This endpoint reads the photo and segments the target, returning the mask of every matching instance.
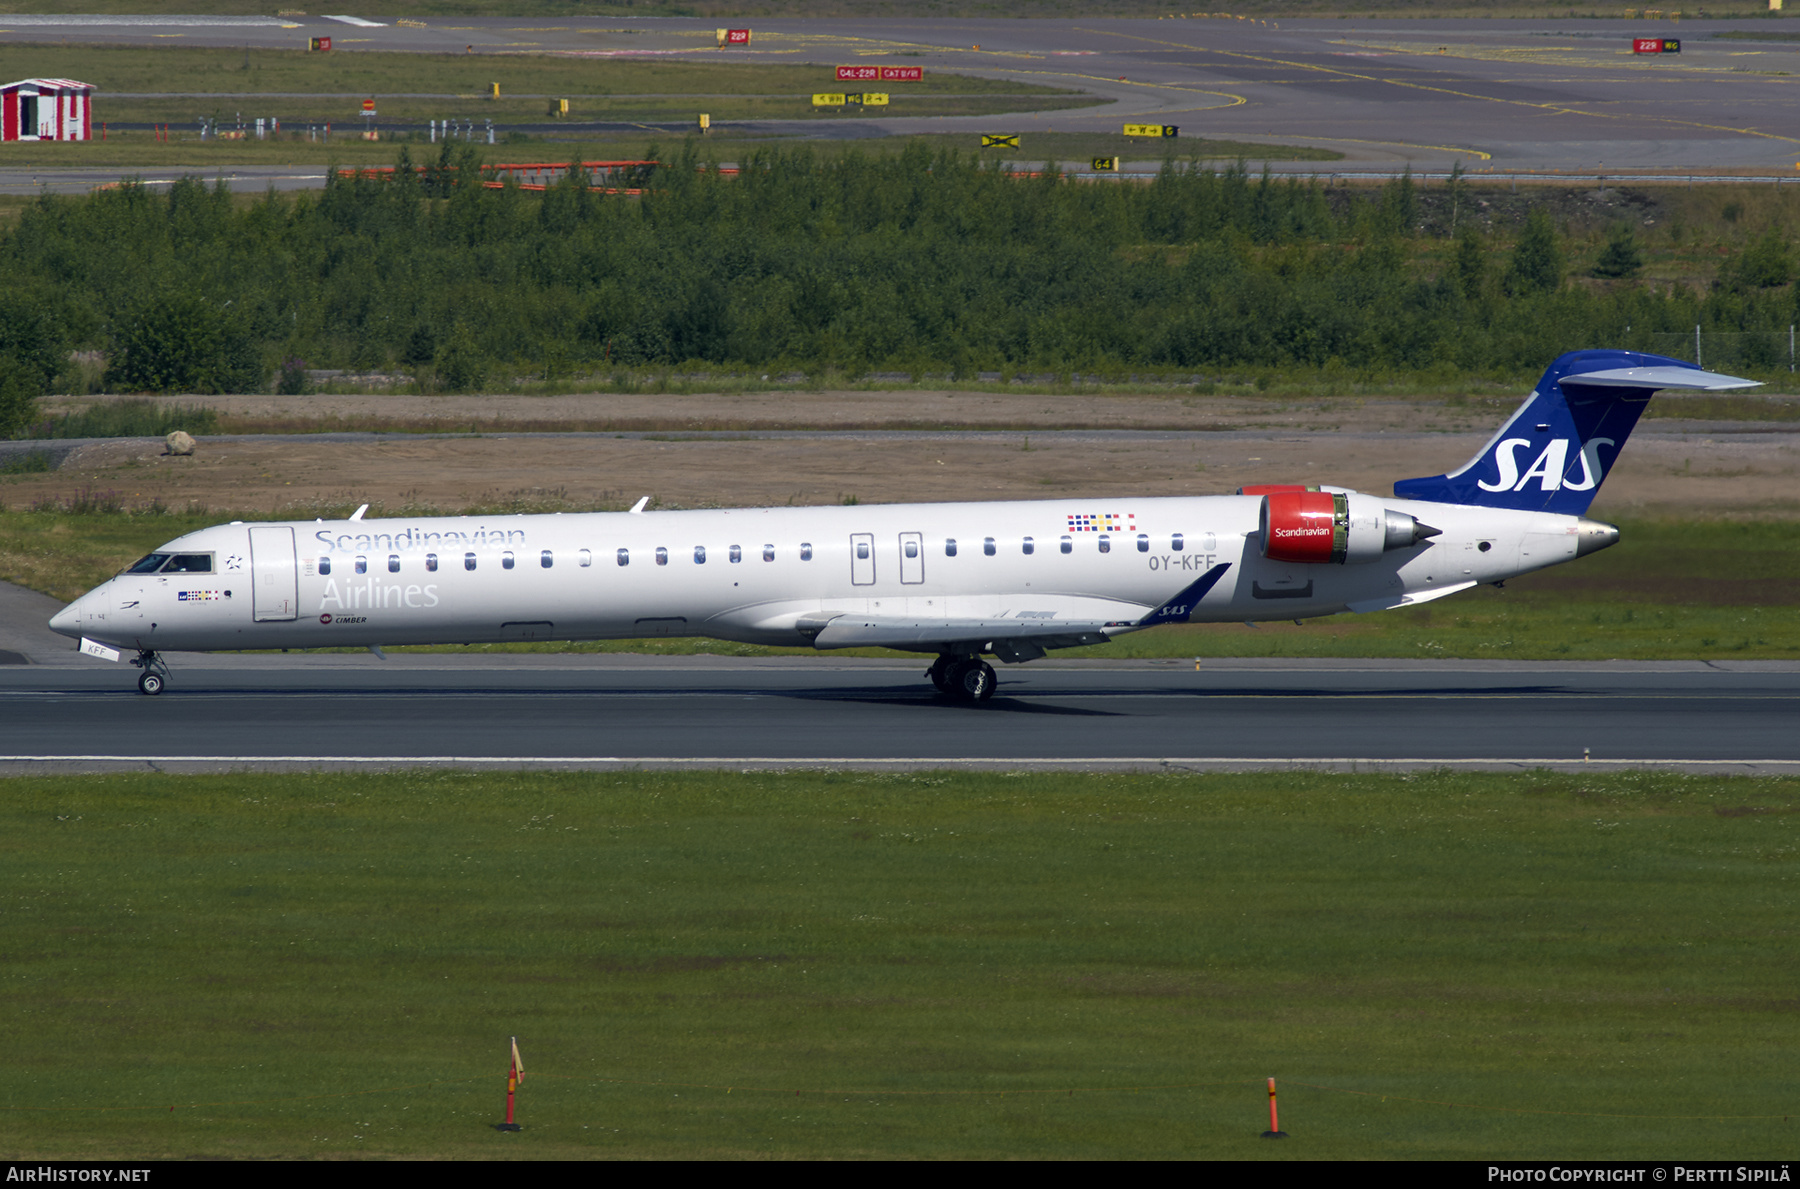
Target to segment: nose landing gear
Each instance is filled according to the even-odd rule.
[[[948,654],[941,654],[926,673],[937,689],[959,700],[971,702],[984,702],[992,697],[997,682],[994,669],[977,656],[955,657]]]
[[[140,650],[137,656],[131,659],[130,664],[143,670],[138,679],[138,686],[140,693],[153,696],[161,693],[168,678],[169,672],[166,664],[154,650]]]

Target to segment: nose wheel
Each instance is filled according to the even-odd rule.
[[[142,650],[130,663],[143,670],[138,679],[138,687],[141,694],[155,696],[162,692],[168,677],[168,668],[157,653],[151,650]]]

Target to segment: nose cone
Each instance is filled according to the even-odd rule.
[[[78,600],[66,606],[49,620],[49,627],[55,632],[72,638],[81,636],[81,627],[82,615],[79,609],[82,600]]]
[[[1616,544],[1620,538],[1620,531],[1616,526],[1583,518],[1577,524],[1578,541],[1577,546],[1577,557],[1585,556]]]

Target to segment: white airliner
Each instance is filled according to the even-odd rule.
[[[251,523],[211,527],[171,541],[59,612],[49,626],[81,641],[81,652],[115,661],[132,649],[141,692],[159,694],[168,676],[162,652],[553,640],[692,636],[820,649],[877,646],[937,655],[927,674],[946,695],[975,702],[992,697],[996,676],[985,655],[1013,664],[1164,623],[1289,619],[1414,605],[1577,558],[1617,542],[1618,529],[1583,516],[1646,403],[1657,389],[1734,390],[1757,383],[1707,372],[1678,360],[1619,351],[1581,351],[1558,358],[1517,412],[1467,465],[1446,475],[1397,482],[1393,497],[1295,485],[1246,488],[1227,496],[649,512],[509,516]]]

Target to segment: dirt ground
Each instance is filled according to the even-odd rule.
[[[434,440],[399,434],[355,442],[296,437],[252,441],[203,438],[193,457],[168,457],[159,443],[134,438],[84,446],[52,473],[0,478],[0,503],[12,508],[87,491],[116,493],[128,503],[202,504],[217,510],[306,515],[367,502],[376,510],[511,505],[547,508],[619,508],[649,494],[661,508],[923,501],[1217,494],[1251,482],[1321,482],[1386,493],[1397,478],[1440,473],[1469,459],[1510,411],[1512,402],[1335,401],[1282,402],[1184,396],[1052,396],[976,393],[775,393],[721,396],[445,397],[231,397],[206,400],[230,420],[280,419],[339,429],[353,423],[476,422],[490,435],[527,426],[685,427],[721,433],[709,440],[595,436],[477,436]],[[1700,427],[1665,421],[1648,424],[1635,434],[1592,511],[1594,516],[1800,516],[1800,432],[1766,424]],[[840,430],[834,437],[734,438],[730,432],[798,428]],[[1047,429],[1068,424],[1145,432],[1130,438]],[[932,432],[896,437],[858,429],[932,426]]]
[[[241,433],[342,429],[573,431],[612,432],[981,428],[1222,430],[1278,427],[1326,430],[1351,427],[1429,432],[1480,428],[1517,403],[1517,399],[1472,401],[1459,408],[1437,401],[1341,399],[1289,400],[1195,395],[1184,391],[1160,395],[1102,393],[1038,394],[953,390],[837,391],[776,390],[741,393],[680,394],[646,393],[543,396],[501,395],[248,395],[158,398],[162,405],[214,408],[226,431]],[[57,415],[82,409],[109,397],[46,398],[44,411]]]

